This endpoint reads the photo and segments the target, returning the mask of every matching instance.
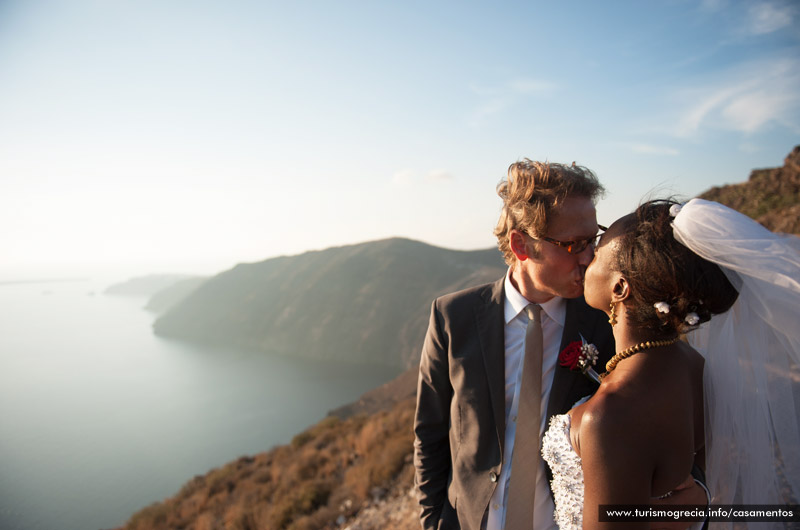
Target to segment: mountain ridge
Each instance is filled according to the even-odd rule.
[[[430,303],[437,295],[500,278],[506,268],[497,249],[467,251],[446,249],[404,238],[391,238],[369,242],[311,251],[295,256],[283,256],[254,263],[240,264],[203,282],[198,288],[159,317],[153,324],[154,333],[161,336],[318,359],[379,364],[407,369],[417,361],[417,350],[424,335]]]

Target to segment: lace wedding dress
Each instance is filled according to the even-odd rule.
[[[552,416],[549,427],[542,440],[542,456],[548,464],[553,474],[551,485],[555,506],[554,519],[560,530],[582,530],[582,515],[584,499],[584,481],[580,458],[573,448],[570,439],[571,416],[566,414]],[[703,522],[691,525],[690,530],[696,530],[702,528]],[[575,406],[586,401],[588,397],[578,402]]]
[[[548,430],[542,439],[542,455],[552,471],[553,475],[551,485],[555,506],[554,519],[560,530],[581,530],[584,495],[584,483],[580,457],[575,452],[570,441],[570,433],[571,417],[567,414],[552,416]]]

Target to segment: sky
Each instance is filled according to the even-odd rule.
[[[753,168],[776,167],[800,140],[800,4],[795,1],[676,0],[585,2],[366,1],[246,1],[0,0],[0,281],[86,276],[106,271],[128,276],[156,273],[215,274],[240,263],[395,236],[407,237],[447,248],[470,250],[496,245],[492,233],[501,204],[494,190],[512,162],[525,158],[584,165],[594,170],[608,191],[598,206],[598,221],[604,225],[632,210],[646,195],[693,197],[712,186],[745,181]]]

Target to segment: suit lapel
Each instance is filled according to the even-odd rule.
[[[501,451],[504,446],[505,424],[505,373],[504,320],[504,278],[491,285],[491,289],[483,293],[485,303],[475,308],[478,333],[489,390],[489,394]]]
[[[589,307],[582,297],[568,300],[564,330],[559,348],[559,353],[571,342],[581,340],[581,334],[589,342],[595,342],[595,337],[599,334],[604,336],[602,343],[606,344],[605,334],[610,336],[610,328],[603,321],[604,314]],[[556,414],[562,414],[569,410],[578,399],[595,391],[598,386],[579,372],[557,364],[555,370],[554,377],[547,408],[547,419]],[[600,327],[605,325],[606,329]]]

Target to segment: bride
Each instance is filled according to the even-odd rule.
[[[705,471],[713,504],[796,504],[800,495],[800,435],[798,428],[800,345],[800,245],[796,237],[773,234],[748,218],[717,203],[695,199],[683,206],[666,201],[652,201],[614,223],[603,235],[585,275],[586,303],[609,314],[618,352],[605,367],[600,387],[591,399],[552,419],[541,450],[553,473],[552,489],[556,506],[556,521],[561,529],[615,527],[620,521],[599,522],[599,505],[647,505],[654,498],[669,496],[695,464]],[[647,522],[625,524],[630,528],[647,528]],[[689,344],[678,339],[688,332]]]

